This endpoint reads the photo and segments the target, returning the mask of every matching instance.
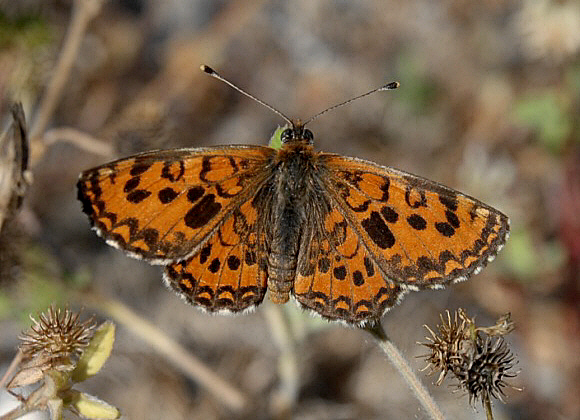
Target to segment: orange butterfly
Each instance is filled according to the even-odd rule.
[[[501,249],[509,235],[509,220],[504,214],[477,200],[427,179],[360,159],[314,151],[313,134],[299,121],[291,121],[275,110],[292,124],[282,132],[280,150],[262,146],[225,146],[148,152],[115,161],[82,173],[78,182],[78,196],[95,229],[107,242],[134,257],[165,266],[164,281],[188,302],[212,312],[242,312],[261,303],[267,291],[273,303],[286,303],[291,295],[303,306],[329,319],[358,324],[377,320],[409,290],[436,288],[465,279],[481,270]],[[223,81],[211,68],[202,65],[204,71]],[[391,83],[378,90],[394,89],[399,84]]]

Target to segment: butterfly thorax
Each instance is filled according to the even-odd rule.
[[[277,163],[271,186],[274,193],[274,202],[271,218],[273,228],[271,232],[268,259],[268,287],[270,299],[275,303],[284,303],[288,301],[290,292],[293,288],[303,227],[307,221],[306,205],[314,193],[312,186],[313,167],[316,163],[316,155],[311,144],[306,144],[302,141],[292,141],[283,145],[277,156]]]

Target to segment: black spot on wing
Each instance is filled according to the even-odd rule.
[[[447,196],[439,195],[439,201],[450,210],[452,211],[456,211],[458,207],[458,201],[456,196],[449,195]]]
[[[187,198],[190,203],[193,203],[203,196],[204,192],[204,188],[200,186],[196,186],[189,189],[187,193]]]
[[[215,201],[215,196],[212,194],[207,194],[195,205],[187,212],[184,219],[187,226],[193,229],[197,229],[205,225],[219,213],[221,209],[221,204]]]
[[[140,181],[140,177],[139,176],[135,176],[131,178],[125,183],[123,191],[126,193],[128,193],[132,191],[139,185]]]
[[[346,278],[346,274],[347,274],[345,266],[338,266],[333,269],[333,274],[335,278],[339,280],[343,280]]]
[[[139,189],[141,190],[135,190],[130,192],[126,197],[127,201],[128,201],[134,204],[137,204],[149,197],[151,195],[151,191],[145,190]]]
[[[167,204],[171,202],[176,198],[177,198],[178,194],[176,191],[169,187],[166,187],[159,191],[158,195],[159,201],[163,204]]]
[[[458,217],[454,212],[447,210],[445,213],[447,221],[453,228],[457,228],[460,226],[460,222]]]
[[[211,248],[212,248],[211,244],[208,243],[201,249],[200,254],[200,262],[201,264],[205,264],[211,254]]]
[[[387,222],[392,223],[398,222],[397,221],[399,216],[398,214],[392,207],[388,206],[384,206],[381,210],[381,214]]]
[[[408,224],[414,229],[417,230],[422,230],[426,229],[427,225],[427,223],[425,219],[421,216],[417,214],[411,214],[407,219]]]
[[[227,264],[229,269],[233,271],[237,270],[239,267],[241,263],[240,259],[236,256],[232,255],[230,255],[227,260]]]
[[[360,286],[364,284],[364,277],[362,273],[359,271],[357,270],[353,272],[353,282],[355,286]]]
[[[372,261],[369,257],[365,256],[364,259],[364,263],[368,278],[374,276],[375,271],[374,270],[374,266]]]
[[[439,222],[434,224],[437,231],[446,237],[450,237],[454,235],[455,234],[455,230],[449,223],[445,222]]]
[[[372,211],[370,217],[363,220],[362,225],[365,230],[373,242],[382,249],[392,248],[396,241],[394,236],[377,211]]]
[[[216,273],[219,269],[221,265],[220,259],[218,258],[214,258],[208,267],[208,270],[213,273]]]
[[[141,175],[145,172],[151,167],[151,163],[139,162],[135,162],[135,163],[130,170],[130,175],[135,176]]]

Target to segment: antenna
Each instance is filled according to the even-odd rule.
[[[210,67],[206,65],[201,65],[200,68],[202,71],[215,78],[225,83],[239,92],[244,95],[250,98],[269,109],[287,121],[290,125],[294,126],[294,124],[290,118],[289,118],[272,106],[259,99],[252,95],[246,92],[218,74],[217,72]]]
[[[318,113],[306,120],[303,124],[304,126],[315,119],[328,112],[335,109],[343,106],[358,99],[365,97],[379,91],[392,90],[396,89],[400,86],[400,82],[391,82],[378,88],[376,88],[368,92],[355,97],[338,104],[330,107]]]
[[[201,65],[200,69],[209,75],[225,83],[242,94],[250,98],[269,109],[284,119],[294,128],[297,124],[277,109],[252,95],[246,92],[223,77],[210,67],[206,65]],[[303,127],[310,122],[331,110],[341,107],[349,103],[379,91],[394,90],[400,86],[399,82],[391,82],[363,94],[350,99],[336,105],[330,107],[318,113],[311,117],[303,123],[298,122],[299,126]]]

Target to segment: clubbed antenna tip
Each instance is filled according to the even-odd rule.
[[[250,94],[246,92],[223,77],[210,67],[204,64],[201,64],[200,69],[207,74],[225,83],[239,92],[248,97],[261,104],[283,118],[286,121],[293,126],[296,124],[293,121],[275,108]],[[329,111],[345,105],[356,100],[374,93],[378,91],[391,90],[398,88],[400,86],[399,82],[393,81],[382,86],[338,104],[330,107],[316,114],[300,125],[303,126]]]

